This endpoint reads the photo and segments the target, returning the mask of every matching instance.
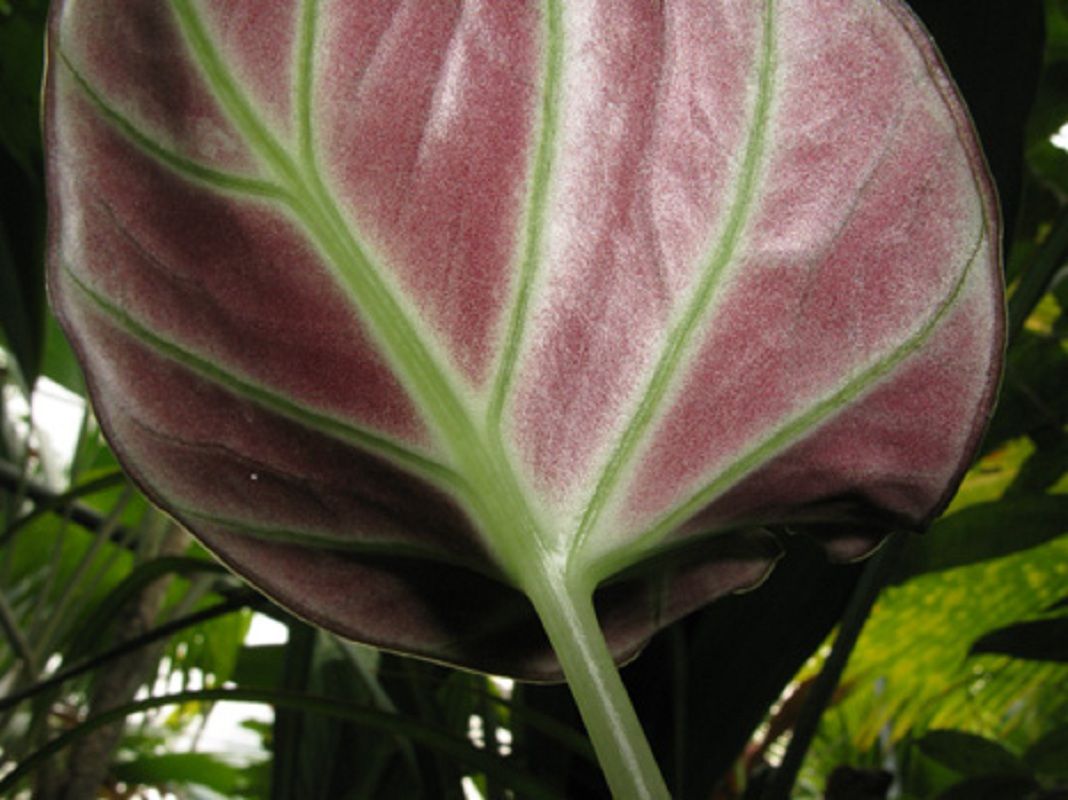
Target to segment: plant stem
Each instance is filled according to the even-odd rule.
[[[253,608],[266,602],[250,589],[235,593],[224,601],[188,615],[176,618],[169,622],[153,628],[138,636],[122,642],[98,654],[85,658],[38,682],[13,692],[0,699],[0,712],[5,712],[23,701],[101,667],[112,661],[192,626],[246,608]]]
[[[24,634],[14,611],[7,601],[6,596],[0,593],[0,625],[9,641],[13,650],[19,659],[23,662],[25,670],[32,680],[37,674],[37,661],[33,649]]]
[[[368,730],[387,735],[405,737],[416,743],[446,754],[477,772],[493,774],[502,783],[514,787],[517,796],[533,800],[551,800],[555,797],[550,788],[508,759],[475,747],[465,738],[446,730],[429,726],[421,721],[336,698],[304,694],[275,689],[238,689],[194,690],[146,698],[101,712],[65,731],[25,758],[0,778],[0,796],[9,798],[22,780],[46,764],[51,756],[76,743],[100,728],[137,713],[166,706],[191,703],[246,702],[269,704],[275,707],[349,721]]]
[[[816,732],[824,710],[829,703],[871,610],[893,568],[906,541],[906,533],[892,532],[868,563],[848,604],[832,648],[804,703],[782,763],[772,777],[762,796],[762,800],[788,800],[798,773]]]
[[[530,581],[528,591],[562,667],[613,795],[620,800],[662,800],[670,796],[600,628],[592,602],[592,591],[583,586],[568,585],[548,569],[543,569],[539,580]]]

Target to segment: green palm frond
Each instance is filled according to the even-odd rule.
[[[874,610],[846,672],[841,713],[855,721],[851,727],[854,746],[867,750],[884,731],[893,739],[931,727],[954,727],[1002,740],[1016,735],[1030,739],[1039,733],[1034,726],[1055,724],[1049,712],[1060,707],[1068,714],[1068,665],[1018,660],[1002,656],[968,656],[969,646],[988,631],[1036,615],[1068,593],[1068,538],[1067,534],[1043,546],[992,561],[923,576],[886,591]]]

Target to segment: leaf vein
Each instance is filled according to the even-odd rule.
[[[988,229],[984,221],[976,244],[953,286],[927,319],[901,344],[868,366],[842,387],[785,422],[741,457],[720,471],[716,478],[665,514],[634,542],[620,558],[624,561],[658,543],[677,526],[750,474],[834,416],[834,412],[867,392],[926,343],[956,304],[987,239]]]
[[[529,194],[527,216],[520,275],[514,305],[511,311],[504,348],[493,391],[488,417],[495,436],[499,439],[503,410],[513,379],[520,346],[524,336],[533,284],[540,262],[549,183],[551,178],[559,117],[559,98],[563,51],[561,11],[559,0],[549,0],[546,11],[547,56],[543,81],[542,118],[532,174],[532,187]]]
[[[59,58],[82,92],[106,121],[121,133],[142,152],[177,173],[191,180],[215,188],[274,200],[289,204],[291,200],[289,194],[279,186],[270,182],[246,177],[223,171],[182,156],[155,141],[122,113],[107,102],[91,83],[77,68],[67,54],[60,50]]]
[[[449,468],[384,436],[308,409],[293,401],[282,397],[251,381],[240,378],[191,351],[157,334],[84,282],[67,264],[63,269],[75,287],[98,309],[128,334],[154,351],[216,385],[267,410],[308,427],[346,445],[354,445],[415,470],[446,488],[463,493],[468,492],[461,478]]]
[[[676,375],[684,353],[695,335],[700,321],[721,285],[724,274],[731,263],[748,222],[766,144],[766,132],[772,98],[776,51],[774,36],[775,0],[765,0],[762,36],[758,66],[758,85],[738,179],[738,188],[719,241],[683,316],[667,335],[666,344],[637,408],[620,437],[590,498],[570,550],[570,557],[574,557],[587,541],[632,457],[647,434]]]

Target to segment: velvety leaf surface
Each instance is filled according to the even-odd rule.
[[[69,0],[55,4],[47,98],[52,298],[84,364],[97,411],[127,470],[230,565],[297,613],[359,640],[498,671],[551,677],[557,668],[519,587],[551,568],[598,582],[626,573],[597,595],[603,627],[617,657],[630,656],[654,630],[712,598],[760,580],[778,552],[762,524],[813,525],[841,557],[861,555],[888,525],[922,526],[943,507],[981,435],[999,373],[1002,328],[996,205],[967,115],[922,29],[897,1],[487,3]]]

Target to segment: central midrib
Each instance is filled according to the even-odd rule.
[[[190,48],[217,100],[258,156],[293,197],[290,206],[309,235],[309,240],[322,252],[405,385],[455,461],[454,467],[476,490],[463,499],[479,522],[502,566],[518,584],[523,582],[524,568],[535,556],[543,565],[552,559],[545,537],[501,443],[493,440],[499,433],[475,422],[476,418],[387,285],[353,235],[332,194],[308,158],[294,159],[272,135],[233,81],[188,0],[175,0],[173,7]],[[306,23],[314,20],[314,14],[305,14]]]

